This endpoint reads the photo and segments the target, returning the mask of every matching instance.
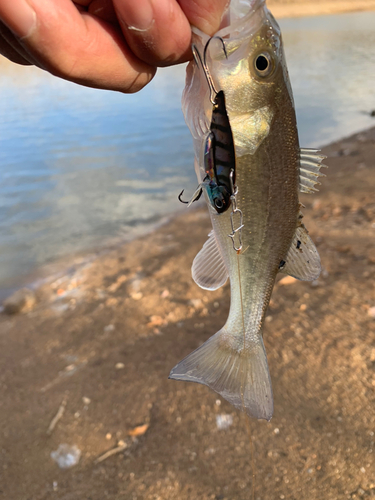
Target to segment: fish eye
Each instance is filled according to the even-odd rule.
[[[255,58],[254,65],[256,72],[259,76],[264,77],[269,76],[273,70],[273,63],[271,57],[268,53],[261,53]]]

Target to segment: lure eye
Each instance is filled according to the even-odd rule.
[[[216,209],[220,210],[222,209],[224,205],[223,201],[219,198],[215,198],[214,202]]]
[[[258,76],[265,77],[270,75],[273,70],[273,63],[271,58],[269,54],[267,53],[260,53],[255,59],[254,64],[255,70],[258,75]]]

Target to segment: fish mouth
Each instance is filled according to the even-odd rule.
[[[223,20],[225,25],[225,17],[230,21],[230,25],[228,22],[228,26],[222,26],[221,32],[227,27],[231,27],[231,30],[236,27],[236,24],[248,20],[247,18],[254,14],[258,9],[265,6],[265,0],[232,0],[229,5],[227,11],[224,16]]]
[[[232,0],[223,18],[220,30],[215,33],[214,37],[219,37],[234,42],[238,40],[250,37],[255,33],[266,19],[278,28],[277,24],[272,15],[265,5],[265,0]],[[194,26],[192,27],[193,39],[198,45],[200,41],[204,46],[211,37]]]

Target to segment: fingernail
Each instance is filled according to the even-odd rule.
[[[152,25],[154,16],[152,6],[150,0],[139,0],[136,2],[129,2],[123,10],[120,14],[122,18],[123,23],[130,29],[142,31],[146,31]]]
[[[35,12],[26,0],[9,0],[0,2],[0,19],[15,35],[21,38],[27,37],[33,32],[36,27],[36,14]]]

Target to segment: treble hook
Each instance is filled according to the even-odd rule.
[[[203,191],[201,186],[199,185],[197,189],[194,193],[190,201],[185,201],[181,198],[184,192],[184,190],[182,190],[180,194],[178,196],[179,201],[184,204],[187,204],[189,207],[194,201],[198,201],[199,200],[201,196]]]
[[[192,44],[192,50],[194,59],[198,67],[198,58],[204,71],[205,76],[210,90],[210,100],[213,105],[216,103],[213,97],[212,98],[213,92],[217,96],[218,92],[215,87],[214,83],[207,65],[206,59],[207,51],[209,44],[211,40],[216,38],[220,40],[223,46],[223,50],[227,59],[227,54],[224,41],[221,37],[215,36],[209,39],[206,44],[204,48],[203,56],[203,60],[195,44]]]
[[[178,196],[178,200],[182,203],[184,204],[188,204],[190,202],[188,201],[183,201],[181,198],[184,192],[184,188]]]

